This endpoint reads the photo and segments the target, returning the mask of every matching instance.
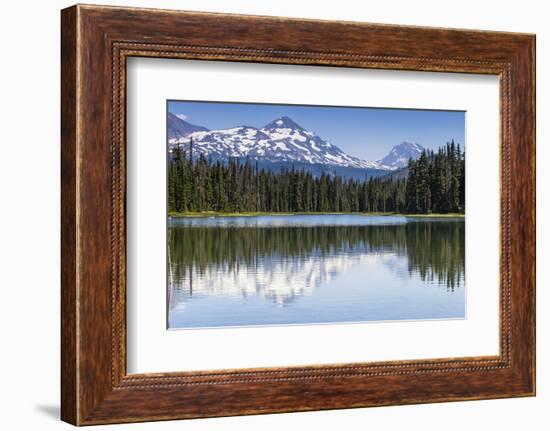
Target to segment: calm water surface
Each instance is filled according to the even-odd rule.
[[[465,314],[464,259],[465,234],[463,218],[412,218],[393,216],[330,215],[188,218],[169,219],[168,310],[168,325],[170,329],[209,327],[325,323],[395,320],[463,318]]]

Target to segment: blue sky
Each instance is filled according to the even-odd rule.
[[[261,127],[280,116],[287,116],[306,129],[317,134],[323,139],[337,146],[350,155],[371,161],[381,159],[396,145],[404,141],[415,142],[427,148],[436,149],[452,139],[464,146],[465,126],[465,111],[447,111],[396,109],[335,107],[296,105],[256,104],[212,102],[202,102],[168,101],[168,110],[193,124],[203,126],[209,129],[224,129],[242,125]]]

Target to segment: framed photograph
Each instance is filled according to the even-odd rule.
[[[80,5],[62,10],[62,420],[83,425],[528,396],[535,395],[535,35]]]

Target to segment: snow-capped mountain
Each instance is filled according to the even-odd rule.
[[[347,154],[336,146],[324,140],[314,133],[306,130],[288,117],[283,116],[259,128],[244,126],[221,130],[197,131],[180,138],[170,139],[170,145],[181,145],[185,150],[189,151],[191,139],[193,140],[193,151],[195,155],[202,154],[213,159],[246,158],[263,162],[322,165],[362,169],[374,169],[387,170],[392,169],[377,162],[369,162]]]
[[[375,162],[393,170],[403,168],[407,166],[409,159],[415,160],[419,158],[424,148],[420,145],[416,143],[402,142],[401,144],[397,145],[391,150],[389,154],[382,159]]]
[[[201,131],[208,131],[208,129],[204,127],[191,124],[174,114],[169,112],[168,115],[168,139],[170,140],[183,138],[194,132]]]

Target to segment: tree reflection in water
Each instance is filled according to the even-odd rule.
[[[417,276],[428,285],[434,284],[447,290],[451,294],[463,284],[465,267],[465,228],[463,220],[434,221],[427,219],[412,219],[406,223],[382,225],[342,226],[279,226],[275,227],[195,226],[178,226],[169,228],[169,268],[172,285],[168,286],[170,299],[175,291],[179,300],[189,301],[192,297],[217,296],[248,297],[254,295],[261,295],[279,306],[284,306],[303,296],[313,295],[316,288],[361,263],[362,259],[378,255],[399,257],[398,262],[406,262],[406,269],[399,273],[404,277]],[[396,260],[386,259],[385,264],[391,266]]]

